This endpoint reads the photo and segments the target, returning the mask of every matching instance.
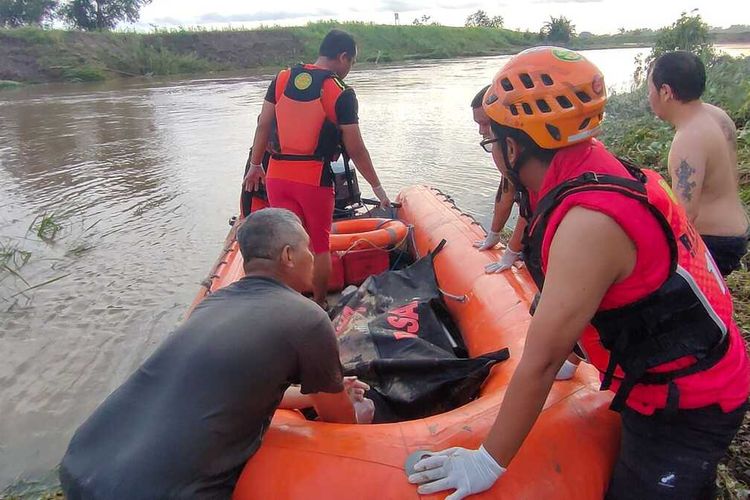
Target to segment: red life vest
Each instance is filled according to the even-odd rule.
[[[600,308],[592,319],[601,348],[589,353],[590,360],[603,374],[602,389],[608,389],[615,378],[618,387],[611,406],[615,411],[623,408],[633,388],[640,384],[666,386],[666,400],[662,406],[670,410],[682,407],[676,381],[710,369],[725,359],[731,342],[736,344],[739,334],[732,317],[733,308],[731,296],[709,252],[674,197],[667,183],[655,171],[643,171],[628,163],[622,162],[632,177],[586,171],[583,165],[579,166],[581,174],[556,185],[537,202],[526,236],[526,264],[539,289],[543,290],[546,259],[551,239],[546,233],[554,211],[568,196],[591,191],[616,193],[599,209],[616,220],[629,214],[617,214],[621,195],[638,202],[658,221],[669,245],[670,265],[666,279],[657,289],[637,300],[606,310]],[[747,379],[747,359],[743,349],[744,375]],[[742,387],[747,398],[747,380]]]
[[[276,129],[272,159],[269,169],[269,177],[285,179],[312,185],[325,186],[332,186],[332,174],[329,163],[339,155],[341,139],[339,130],[333,121],[327,116],[323,103],[323,87],[327,79],[334,79],[342,91],[346,87],[333,72],[308,65],[299,65],[293,68],[279,72],[276,83],[276,102],[275,107]]]

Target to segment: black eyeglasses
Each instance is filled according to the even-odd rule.
[[[492,144],[498,142],[499,139],[495,138],[487,138],[489,139],[485,139],[480,142],[480,147],[485,150],[488,154],[492,152]]]

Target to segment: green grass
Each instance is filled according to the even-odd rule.
[[[62,74],[65,81],[72,82],[88,82],[103,81],[107,79],[105,69],[86,65],[87,66],[79,67],[64,68]]]
[[[23,74],[22,81],[90,81],[127,76],[150,75],[196,74],[216,71],[285,65],[315,58],[321,38],[333,27],[339,27],[352,33],[358,41],[360,61],[383,62],[475,56],[517,52],[526,47],[542,43],[537,32],[489,28],[469,28],[432,25],[416,26],[408,24],[401,26],[356,22],[323,21],[295,27],[263,27],[253,30],[232,27],[216,30],[190,28],[156,29],[149,34],[130,31],[104,32],[80,32],[29,27],[0,30],[0,43],[7,37],[23,42],[22,55],[36,58],[39,68],[37,75]],[[654,31],[635,31],[622,34],[574,37],[568,45],[577,49],[634,46],[650,46],[657,36]],[[280,36],[282,47],[274,46],[272,50],[261,49],[251,63],[239,55],[268,33]]]
[[[44,214],[36,217],[32,222],[29,230],[35,234],[41,240],[48,243],[52,243],[63,228],[63,223],[60,216],[55,214],[48,214]]]
[[[23,84],[20,82],[9,80],[0,80],[0,90],[16,89],[17,88],[21,87]]]
[[[394,61],[421,58],[443,58],[474,55],[487,55],[502,52],[514,52],[530,43],[523,41],[523,33],[503,29],[481,28],[462,28],[430,25],[414,26],[377,25],[368,23],[339,23],[331,21],[313,23],[300,27],[277,29],[288,29],[304,42],[307,59],[316,56],[320,41],[330,29],[336,27],[352,33],[357,41],[360,51],[359,60],[372,61],[380,54]]]
[[[18,244],[14,242],[4,242],[0,244],[0,282],[12,275],[27,286],[31,286],[21,273],[21,269],[31,260],[32,253],[19,248]]]
[[[125,57],[114,61],[113,68],[122,71],[140,75],[167,75],[208,72],[219,68],[219,66],[199,57],[194,54],[178,54],[158,44],[152,45],[146,44],[143,39],[133,38],[129,42],[129,50],[125,53]]]
[[[0,29],[0,44],[7,37],[24,42],[17,49],[25,58],[36,58],[39,71],[35,78],[24,74],[25,81],[96,81],[120,76],[193,74],[250,67],[278,66],[316,58],[321,38],[333,27],[339,27],[352,33],[358,41],[360,61],[388,62],[426,58],[446,58],[516,52],[538,41],[537,35],[502,29],[432,26],[399,26],[352,22],[340,23],[330,21],[313,23],[299,27],[276,27],[253,30],[226,29],[222,30],[185,29],[157,30],[151,33],[119,32],[95,32],[87,33],[36,28]],[[266,34],[273,35],[274,50],[261,51],[249,61],[241,56],[248,46],[262,42]]]
[[[60,43],[64,37],[65,31],[61,30],[54,30],[42,29],[38,27],[26,26],[27,27],[11,28],[7,28],[0,30],[4,34],[13,38],[19,39],[35,45],[54,45]]]

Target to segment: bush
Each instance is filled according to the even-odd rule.
[[[161,34],[154,38],[146,38],[136,35],[122,35],[119,41],[120,49],[115,54],[103,54],[103,57],[110,58],[111,68],[127,74],[142,75],[168,75],[206,72],[217,69],[216,65],[193,54],[179,54],[172,51],[162,45],[161,36],[173,36]]]
[[[693,52],[707,62],[715,56],[708,25],[704,22],[699,14],[692,16],[684,12],[678,20],[670,26],[659,30],[649,61],[657,58],[664,53],[676,50],[681,50]]]
[[[19,87],[23,85],[19,82],[8,80],[0,80],[0,90],[14,89]]]
[[[104,68],[89,66],[81,66],[83,67],[63,68],[63,79],[70,82],[89,82],[102,81],[106,79],[106,74]]]
[[[6,29],[1,32],[4,35],[23,40],[31,44],[38,45],[53,45],[61,41],[63,32],[58,30],[52,30],[42,29],[38,27],[29,27],[31,26],[12,29]]]

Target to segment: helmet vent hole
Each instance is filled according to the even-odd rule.
[[[573,107],[573,105],[569,99],[566,96],[562,95],[561,96],[557,96],[556,99],[560,106],[565,109],[568,109]]]
[[[520,75],[519,73],[519,78],[523,84],[525,88],[529,89],[534,88],[534,84],[530,76],[526,73],[521,73]]]
[[[550,75],[546,74],[542,74],[541,77],[543,83],[547,86],[552,86],[554,83]]]
[[[560,130],[556,127],[550,124],[545,124],[547,130],[550,134],[556,141],[560,141],[561,137]]]
[[[586,92],[582,91],[578,91],[577,90],[576,95],[581,101],[581,102],[586,103],[590,102],[592,100],[591,98]]]
[[[540,99],[536,101],[537,106],[542,113],[548,113],[552,111],[550,106],[549,105],[545,100],[541,99]]]
[[[533,115],[533,111],[531,107],[528,103],[522,103],[522,107],[526,115]]]
[[[512,84],[508,78],[503,78],[500,83],[502,87],[506,92],[514,90],[514,88]]]
[[[519,115],[519,112],[515,104],[509,106],[510,111],[512,115],[517,116]]]
[[[589,124],[591,120],[591,118],[589,117],[582,121],[582,122],[579,127],[579,130],[584,130]]]

